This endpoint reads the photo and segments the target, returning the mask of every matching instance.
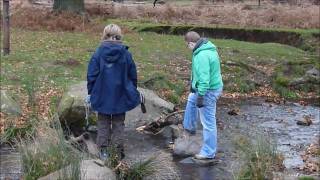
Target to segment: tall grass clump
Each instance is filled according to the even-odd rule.
[[[154,174],[156,170],[155,171],[154,162],[155,158],[151,157],[145,161],[138,162],[132,165],[126,173],[124,177],[126,178],[123,178],[129,180],[133,179],[137,180],[141,180],[145,177]]]
[[[15,142],[14,141],[18,138],[22,138],[28,135],[34,134],[35,130],[35,124],[37,124],[38,120],[35,118],[29,118],[24,125],[20,127],[16,125],[15,121],[14,120],[10,121],[8,121],[8,124],[0,138],[0,143],[6,143],[10,144]]]
[[[244,136],[240,136],[236,141],[238,147],[242,154],[244,164],[240,170],[237,179],[242,180],[257,180],[272,179],[272,171],[280,171],[283,167],[282,160],[283,162],[283,157],[278,153],[276,149],[276,145],[271,141],[271,138],[260,134],[255,137],[257,137],[252,143],[248,138]]]
[[[118,179],[123,180],[133,180],[131,179],[138,180],[142,180],[143,178],[152,174],[155,172],[154,162],[155,158],[153,157],[150,158],[144,161],[140,161],[130,165],[121,160],[120,156],[121,156],[116,147],[112,146],[108,148],[108,150],[109,156],[105,163],[108,167],[114,170],[117,175]]]
[[[48,124],[45,123],[38,126],[36,134],[27,138],[20,140],[19,144],[19,148],[21,155],[23,169],[24,175],[24,179],[28,180],[37,179],[47,175],[58,170],[63,169],[59,173],[60,179],[72,179],[76,180],[80,179],[80,162],[83,156],[83,154],[66,141],[62,130],[60,125],[55,126],[54,128],[50,128]]]

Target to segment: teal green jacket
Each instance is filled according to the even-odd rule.
[[[201,46],[194,50],[192,60],[192,88],[197,91],[200,95],[205,95],[205,93],[209,90],[214,90],[223,87],[223,83],[221,74],[220,61],[218,53],[214,44],[209,41],[207,41],[207,42],[201,45]]]

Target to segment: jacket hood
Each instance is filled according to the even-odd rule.
[[[216,50],[216,46],[211,42],[206,39],[202,39],[202,42],[200,38],[199,42],[200,40],[200,44],[198,41],[197,44],[199,43],[198,47],[196,48],[195,49],[193,53],[195,55],[199,53],[201,51],[206,50],[210,50],[214,51]]]
[[[113,63],[119,60],[124,53],[126,50],[127,52],[128,47],[122,44],[121,41],[106,41],[101,44],[102,52],[101,56],[104,60],[105,62],[109,63]]]

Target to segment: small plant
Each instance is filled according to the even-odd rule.
[[[113,169],[116,173],[118,177],[118,179],[123,180],[142,180],[144,176],[145,177],[154,173],[155,169],[153,163],[155,159],[153,156],[145,161],[142,161],[135,163],[130,166],[128,165],[120,159],[120,154],[115,146],[110,146],[108,149],[109,157],[105,163],[108,167]]]
[[[287,87],[289,84],[289,80],[283,76],[278,76],[275,80],[275,82],[277,85]]]
[[[35,124],[37,124],[37,119],[33,118],[30,118],[24,125],[20,127],[16,125],[15,124],[15,123],[11,121],[9,125],[6,128],[4,132],[1,136],[0,142],[3,143],[12,143],[18,138],[22,138],[29,134],[34,134],[35,130]]]
[[[238,179],[243,180],[257,180],[272,179],[272,171],[277,170],[281,170],[283,167],[282,163],[283,159],[281,155],[277,153],[275,145],[271,141],[271,140],[262,135],[259,135],[255,142],[251,142],[247,137],[241,136],[237,139],[236,143],[243,154],[245,164],[241,167],[243,167],[240,171]]]
[[[155,171],[154,167],[152,165],[153,160],[154,162],[154,158],[151,158],[145,161],[139,162],[132,165],[129,169],[125,177],[127,177],[124,179],[131,180],[131,179],[138,180],[142,180],[144,176],[145,177],[154,173]]]
[[[25,76],[23,77],[22,82],[22,86],[26,93],[27,93],[28,97],[28,105],[33,108],[34,111],[36,104],[36,92],[37,92],[39,87],[38,80],[37,81],[35,74],[34,76],[35,68],[33,68],[32,67],[31,72],[27,72]]]
[[[108,152],[109,156],[106,162],[105,163],[108,167],[112,168],[116,168],[116,167],[120,162],[120,155],[116,147],[115,146],[112,146],[108,147]]]

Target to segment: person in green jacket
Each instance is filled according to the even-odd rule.
[[[204,160],[214,158],[217,150],[217,130],[215,113],[216,115],[216,103],[222,93],[223,87],[223,83],[221,74],[220,61],[216,46],[206,38],[200,38],[200,36],[197,32],[191,31],[185,35],[185,40],[189,49],[193,50],[192,63],[191,86],[191,92],[189,94],[184,117],[183,126],[186,132],[190,135],[196,134],[197,117],[200,117],[203,128],[203,144],[200,152],[193,158]]]

